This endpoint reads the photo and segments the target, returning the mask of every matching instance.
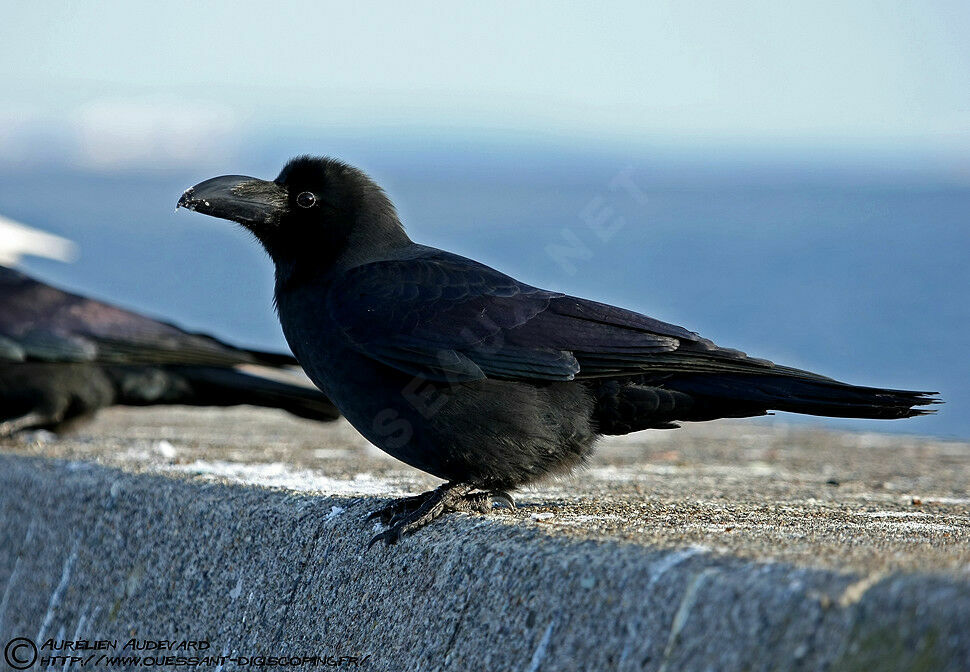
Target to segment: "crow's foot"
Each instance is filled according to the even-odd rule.
[[[371,520],[379,519],[382,524],[386,525],[390,524],[392,520],[400,516],[411,513],[420,507],[435,491],[429,491],[418,495],[406,497],[395,500],[386,506],[369,514],[366,519]]]
[[[490,511],[494,503],[501,503],[511,509],[515,508],[514,502],[509,494],[501,491],[483,491],[473,492],[474,486],[458,483],[446,483],[435,490],[398,500],[369,515],[368,519],[379,519],[391,527],[372,538],[368,545],[368,549],[380,540],[389,545],[396,543],[404,535],[412,533],[430,523],[442,515],[453,512],[486,513]]]
[[[6,438],[16,433],[25,430],[41,426],[50,421],[47,417],[35,412],[31,412],[19,417],[0,422],[0,438]]]

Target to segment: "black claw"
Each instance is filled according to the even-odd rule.
[[[514,510],[517,508],[514,500],[507,492],[501,491],[493,491],[489,493],[492,503],[500,503],[505,505],[507,509]]]
[[[372,512],[366,516],[365,521],[371,521],[379,519],[382,524],[387,525],[391,518],[391,514],[389,514],[386,510],[382,508],[382,509]]]
[[[396,544],[401,535],[399,528],[393,527],[374,536],[368,543],[367,550],[370,550],[374,545],[380,541],[384,542],[387,547]]]

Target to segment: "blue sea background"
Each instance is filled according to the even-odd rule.
[[[625,306],[694,330],[722,345],[858,384],[940,391],[946,402],[937,415],[898,422],[802,419],[784,414],[768,422],[808,421],[834,427],[970,439],[970,359],[967,355],[970,275],[970,190],[967,181],[870,157],[779,158],[736,151],[678,153],[663,149],[587,148],[524,142],[463,143],[448,138],[397,144],[387,138],[336,142],[326,138],[274,137],[251,143],[246,155],[221,171],[135,169],[87,171],[52,161],[0,173],[0,214],[78,242],[82,256],[71,265],[29,257],[23,267],[43,280],[250,346],[281,350],[286,347],[272,309],[272,267],[250,236],[231,224],[173,208],[183,188],[219,172],[273,177],[288,156],[307,151],[335,154],[367,170],[391,194],[413,239],[478,259],[531,284]]]

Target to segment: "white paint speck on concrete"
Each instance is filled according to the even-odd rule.
[[[163,457],[167,459],[172,459],[178,454],[176,449],[168,440],[161,440],[156,442],[154,446],[155,450]]]

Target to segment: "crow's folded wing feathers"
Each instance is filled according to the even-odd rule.
[[[106,304],[48,286],[12,269],[0,267],[0,361],[92,362],[125,364],[230,366],[261,361],[259,354],[238,349],[205,335],[186,332],[173,325],[155,320]]]
[[[406,259],[374,262],[351,269],[330,290],[328,301],[332,317],[360,352],[405,372],[435,380],[458,382],[490,378],[522,380],[555,380],[635,374],[655,369],[667,354],[684,348],[697,353],[720,353],[727,358],[744,357],[739,353],[719,349],[685,329],[615,307],[531,287],[479,263],[442,251]]]

